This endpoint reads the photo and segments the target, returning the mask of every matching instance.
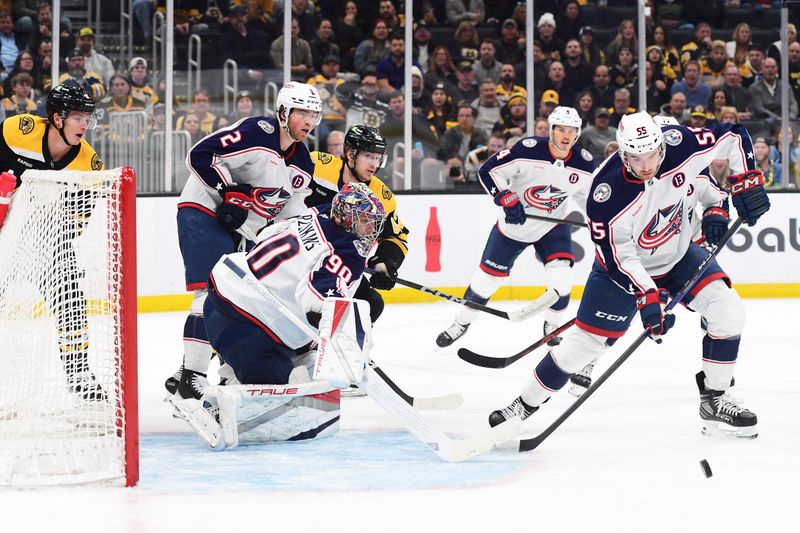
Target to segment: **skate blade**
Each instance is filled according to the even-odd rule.
[[[584,387],[573,383],[574,384],[571,384],[568,390],[569,394],[575,397],[579,397],[581,396],[586,392],[587,388]]]
[[[346,389],[341,389],[340,393],[342,397],[347,397],[351,398],[358,397],[364,397],[368,395],[365,392],[359,388],[348,388]]]
[[[703,421],[701,428],[701,433],[705,436],[711,436],[711,437],[719,435],[745,439],[755,439],[758,435],[758,430],[757,425],[745,427],[734,427],[722,422]]]
[[[198,401],[190,401],[173,398],[170,402],[183,417],[190,426],[212,450],[221,450],[225,449],[225,443],[221,426],[210,412],[202,406],[202,402]]]

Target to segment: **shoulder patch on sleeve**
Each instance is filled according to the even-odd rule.
[[[664,132],[664,140],[666,144],[672,146],[676,146],[680,144],[683,140],[683,136],[682,132],[676,129],[670,129]]]
[[[596,187],[592,196],[593,200],[598,203],[602,203],[607,201],[611,196],[612,190],[610,186],[606,183],[601,183]]]
[[[536,146],[537,142],[537,140],[532,138],[526,138],[521,141],[523,146],[530,148]]]
[[[23,115],[20,120],[19,124],[19,128],[22,132],[24,136],[32,132],[35,124],[33,119],[31,116]]]
[[[581,156],[587,161],[593,161],[593,157],[591,153],[589,151],[582,147],[581,152]]]
[[[275,130],[274,126],[267,121],[265,120],[259,120],[257,124],[264,131],[268,134],[272,134]]]
[[[317,152],[317,157],[319,161],[323,164],[329,164],[333,160],[333,156],[330,154],[323,152]]]
[[[98,171],[103,169],[103,163],[101,159],[97,153],[94,153],[90,162],[92,170]]]

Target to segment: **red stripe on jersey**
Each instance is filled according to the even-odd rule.
[[[189,291],[202,290],[207,288],[208,286],[208,282],[197,282],[195,283],[187,284],[186,286],[186,290]]]
[[[190,208],[198,210],[212,217],[216,217],[216,213],[212,210],[201,204],[190,202],[183,202],[178,204],[178,209],[186,208]]]

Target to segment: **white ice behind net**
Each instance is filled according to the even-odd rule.
[[[123,434],[119,306],[121,261],[120,230],[120,171],[97,172],[25,172],[22,186],[13,197],[11,210],[0,232],[0,485],[41,485],[90,482],[124,477],[124,438]]]

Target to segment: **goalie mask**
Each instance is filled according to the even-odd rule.
[[[331,215],[336,223],[346,231],[357,236],[358,240],[357,247],[360,254],[366,258],[369,254],[373,244],[382,231],[386,214],[382,202],[364,183],[346,183],[332,201]]]
[[[317,113],[317,117],[312,129],[317,127],[320,123],[322,118],[322,104],[321,99],[317,90],[314,86],[308,84],[295,82],[289,82],[281,88],[276,99],[275,106],[278,123],[291,138],[288,125],[289,117],[293,109],[301,109]]]

